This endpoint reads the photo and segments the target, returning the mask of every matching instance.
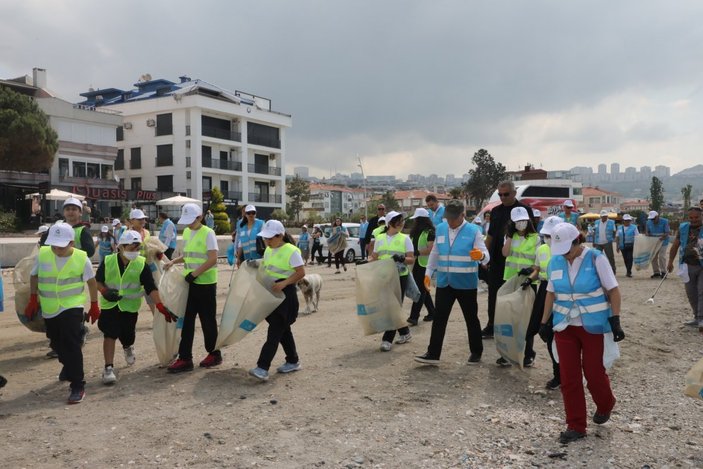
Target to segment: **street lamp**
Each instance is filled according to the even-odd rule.
[[[367,199],[367,192],[366,181],[362,164],[360,157],[359,158],[357,154],[358,165],[356,165],[360,168],[361,172],[364,192],[364,213],[366,218],[368,219],[368,214],[367,210],[368,206]]]

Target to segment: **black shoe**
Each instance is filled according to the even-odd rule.
[[[545,387],[549,390],[555,390],[559,389],[560,385],[560,379],[558,378],[553,378],[547,382]]]
[[[651,275],[650,278],[660,278],[661,276],[661,274],[659,273],[655,273]]]
[[[632,274],[633,273],[630,272],[626,273],[626,277],[632,278]]]
[[[601,413],[595,412],[592,419],[594,423],[601,425],[607,422],[610,418],[611,414],[610,412],[606,413]]]
[[[437,365],[441,362],[439,361],[441,360],[433,358],[428,355],[428,353],[424,354],[419,356],[415,356],[414,359],[417,362],[429,365]]]
[[[418,325],[418,321],[419,320],[408,317],[410,318],[407,318],[406,322],[412,326],[416,326]]]
[[[52,349],[46,354],[46,356],[47,358],[54,359],[58,358],[58,353]]]
[[[432,322],[433,320],[433,315],[426,315],[423,319],[424,322]]]
[[[534,355],[533,357],[525,357],[523,361],[523,367],[533,367],[534,365],[535,359]]]
[[[68,399],[68,404],[76,404],[80,403],[84,399],[85,393],[84,388],[79,388],[81,389],[71,389]]]
[[[509,362],[509,361],[502,357],[500,357],[496,360],[496,364],[502,367],[508,367],[513,365]]]
[[[492,324],[491,326],[486,326],[481,332],[483,340],[484,339],[493,339],[494,337],[494,332]]]
[[[468,364],[471,365],[477,365],[479,364],[481,359],[481,355],[475,354],[471,354],[468,360]]]
[[[563,444],[567,444],[574,441],[584,438],[586,435],[586,433],[582,433],[571,429],[567,429],[566,431],[560,433],[559,441]]]
[[[0,388],[4,387],[7,383],[7,379],[0,375]]]

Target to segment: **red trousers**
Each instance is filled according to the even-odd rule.
[[[563,331],[555,332],[554,337],[558,353],[562,392],[566,416],[567,427],[576,431],[586,433],[587,411],[582,375],[586,378],[589,391],[596,405],[596,412],[601,413],[609,413],[615,405],[615,400],[603,362],[604,347],[602,334],[591,334],[582,327],[576,326],[569,326]]]

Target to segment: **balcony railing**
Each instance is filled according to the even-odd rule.
[[[204,136],[216,138],[233,141],[241,142],[241,134],[242,133],[214,127],[206,126],[202,126],[202,135]]]
[[[248,164],[248,172],[253,173],[261,174],[265,174],[277,176],[281,176],[281,168],[266,165],[254,164]]]
[[[240,191],[221,191],[223,192],[223,196],[225,200],[233,201],[237,201],[238,202],[242,200],[242,192]]]
[[[281,143],[280,139],[261,137],[253,135],[248,135],[248,143],[251,144],[263,146],[280,149],[281,147]]]
[[[236,171],[242,171],[242,163],[238,161],[234,161],[219,159],[206,158],[202,158],[202,166],[208,168],[212,168],[225,170]]]
[[[249,192],[248,197],[248,201],[251,202],[278,204],[282,203],[282,195],[269,195],[254,193]]]
[[[103,179],[101,178],[76,177],[68,176],[63,176],[59,175],[59,182],[67,184],[83,186],[87,186],[116,188],[118,184],[114,179],[110,178]]]

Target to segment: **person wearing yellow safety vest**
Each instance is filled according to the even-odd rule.
[[[277,368],[278,373],[290,373],[301,369],[291,326],[297,319],[299,304],[296,289],[297,282],[305,276],[304,263],[299,249],[295,246],[293,241],[286,233],[283,224],[276,220],[268,220],[258,234],[265,241],[266,247],[260,267],[265,275],[274,281],[270,289],[274,292],[283,292],[285,296],[283,302],[265,319],[269,324],[266,341],[262,347],[257,363],[257,367],[249,370],[249,374],[263,381],[268,380],[269,376],[268,370],[280,344],[286,355],[284,364]]]
[[[84,306],[86,299],[83,284],[87,283],[90,295],[91,306],[88,314],[92,323],[99,319],[100,313],[97,295],[97,288],[91,263],[85,251],[74,248],[75,231],[69,224],[59,222],[49,228],[45,246],[41,247],[31,272],[30,283],[30,300],[24,312],[26,317],[32,320],[39,310],[40,304],[42,315],[46,322],[47,332],[58,353],[58,358],[63,367],[59,375],[59,381],[70,381],[69,404],[76,404],[83,400],[85,393],[82,346],[82,325],[84,321]]]
[[[118,241],[118,253],[107,255],[96,271],[96,281],[102,297],[100,301],[101,313],[97,326],[104,333],[103,350],[105,364],[102,380],[105,385],[116,383],[117,379],[114,370],[115,341],[119,340],[123,348],[126,364],[131,367],[135,362],[136,358],[134,347],[138,314],[144,292],[151,297],[160,313],[170,322],[176,318],[162,303],[150,269],[146,263],[146,259],[139,253],[142,242],[141,235],[137,231],[127,230]]]
[[[526,209],[522,207],[516,207],[512,209],[510,214],[511,220],[507,227],[505,240],[502,249],[502,253],[506,258],[503,279],[506,281],[517,275],[529,275],[535,262],[537,247],[539,243],[539,237],[535,230],[534,226]],[[510,362],[501,356],[495,363],[501,366],[510,366]],[[534,357],[529,358],[525,354],[524,366],[532,366]],[[523,285],[531,283],[531,280],[527,279]]]
[[[377,236],[381,234],[385,230],[386,222],[386,216],[381,216],[377,218],[377,226],[371,231],[369,245],[369,253],[373,253],[374,248],[374,244]]]
[[[184,273],[185,279],[189,284],[189,291],[181,335],[178,358],[168,368],[168,372],[175,373],[193,370],[192,349],[195,327],[195,318],[199,315],[204,338],[204,344],[208,355],[199,363],[200,367],[208,368],[216,366],[222,363],[221,351],[215,349],[218,333],[216,315],[217,271],[217,260],[218,248],[217,239],[213,230],[202,224],[203,213],[201,207],[194,203],[187,203],[182,208],[182,214],[177,224],[189,226],[183,231],[183,255],[165,264],[164,268],[168,269],[174,264],[185,263]]]
[[[375,236],[375,241],[373,245],[372,261],[383,259],[392,259],[399,264],[404,264],[404,268],[399,273],[399,277],[401,292],[400,302],[402,303],[404,297],[408,279],[409,271],[407,266],[412,265],[415,261],[413,244],[409,236],[402,233],[401,231],[404,225],[403,215],[395,211],[391,211],[385,216],[386,224],[380,233]],[[384,332],[381,343],[380,350],[385,352],[391,350],[392,343],[396,333],[395,329]],[[409,342],[412,337],[409,327],[405,326],[398,329],[399,337],[395,344],[403,344]]]
[[[433,320],[435,309],[430,292],[424,285],[424,280],[428,259],[435,240],[435,228],[433,224],[428,211],[423,208],[417,208],[414,214],[411,218],[414,222],[410,235],[414,247],[415,261],[412,271],[413,278],[420,291],[420,299],[413,303],[409,317],[407,322],[415,327],[418,323],[419,315],[423,305],[426,307],[428,314],[422,319],[427,322]]]
[[[245,260],[250,260],[261,259],[262,256],[257,248],[257,242],[258,234],[261,230],[264,224],[263,220],[256,218],[257,211],[255,205],[247,205],[245,208],[245,219],[241,222],[237,228],[238,232],[236,249],[237,255],[237,267]]]
[[[487,264],[490,260],[490,255],[478,226],[465,220],[465,206],[460,200],[451,200],[446,203],[444,215],[446,221],[437,225],[435,243],[429,257],[424,284],[429,289],[431,275],[437,272],[436,312],[432,327],[430,340],[426,353],[415,357],[415,361],[429,365],[439,365],[448,320],[455,301],[460,305],[466,325],[470,355],[468,359],[468,365],[476,365],[480,363],[483,351],[481,324],[478,315],[477,291],[478,283],[478,263]]]
[[[551,236],[554,230],[559,224],[564,223],[563,219],[558,216],[549,216],[543,223],[539,234],[543,237],[545,243],[538,246],[532,273],[528,277],[523,283],[523,288],[531,286],[534,280],[539,279],[539,285],[534,303],[526,336],[525,355],[525,365],[530,367],[533,363],[536,355],[534,349],[534,337],[539,331],[544,308],[548,282],[547,269],[551,256]],[[559,364],[555,359],[552,348],[553,333],[546,340],[548,350],[552,363],[553,377],[546,384],[546,389],[555,390],[559,388],[560,382]]]

